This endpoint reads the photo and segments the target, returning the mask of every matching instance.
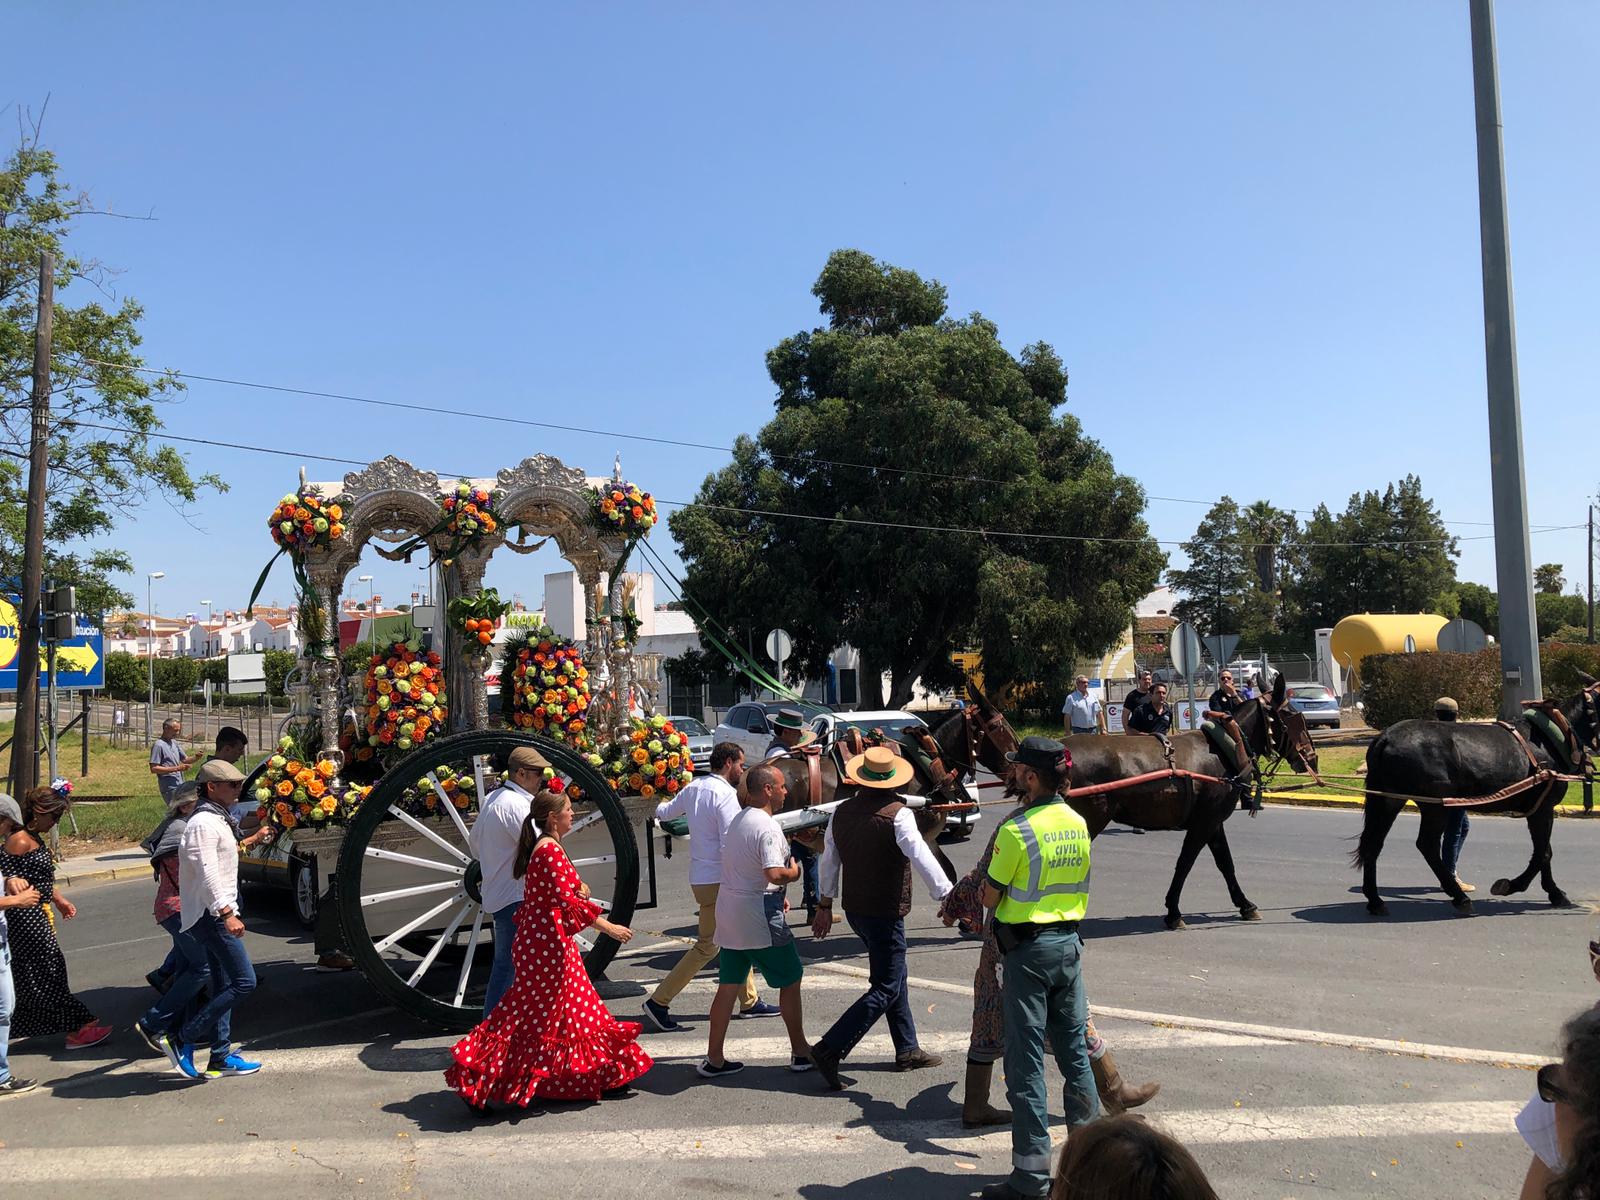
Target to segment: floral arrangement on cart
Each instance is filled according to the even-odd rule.
[[[283,832],[301,828],[322,828],[346,824],[365,798],[370,787],[340,780],[337,763],[328,758],[319,758],[291,734],[280,738],[276,750],[255,780],[253,793],[259,819]]]

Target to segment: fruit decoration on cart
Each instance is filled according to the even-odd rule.
[[[614,792],[648,798],[658,795],[674,795],[693,779],[692,763],[686,740],[664,716],[631,717],[628,735],[605,746],[601,751],[590,755],[590,762],[603,775]]]
[[[470,656],[488,655],[497,627],[511,607],[510,603],[502,600],[495,588],[487,588],[473,595],[457,597],[449,602],[446,609],[446,617],[449,627],[460,638],[465,651]]]
[[[281,831],[345,825],[354,814],[370,789],[363,785],[348,783],[338,778],[338,765],[330,758],[319,758],[306,750],[294,736],[287,735],[280,739],[277,748],[255,780],[253,797],[257,804],[257,815],[265,823]]]
[[[404,641],[395,641],[385,652],[373,654],[366,674],[365,715],[366,743],[385,761],[421,746],[442,733],[447,714],[444,678],[439,654],[417,650]]]
[[[502,712],[509,726],[570,744],[587,751],[593,744],[586,718],[591,702],[589,674],[576,642],[559,636],[546,625],[537,626],[505,645],[501,674]]]

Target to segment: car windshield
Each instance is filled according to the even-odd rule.
[[[690,717],[679,717],[675,716],[667,718],[677,731],[688,736],[708,736],[709,732],[705,725],[700,721]]]
[[[1325,700],[1334,698],[1331,689],[1321,685],[1308,687],[1297,687],[1290,689],[1290,698],[1305,700]]]

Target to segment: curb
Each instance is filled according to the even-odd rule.
[[[75,886],[82,883],[103,880],[130,879],[136,877],[150,877],[150,866],[146,863],[140,864],[96,869],[57,875],[55,882],[62,886]]]

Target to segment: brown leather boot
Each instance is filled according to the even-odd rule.
[[[1008,1110],[994,1108],[989,1102],[993,1068],[993,1063],[980,1063],[969,1060],[966,1066],[962,1122],[965,1127],[978,1127],[1009,1124],[1013,1114]]]
[[[1121,1077],[1111,1053],[1108,1048],[1099,1058],[1090,1060],[1101,1103],[1107,1114],[1112,1116],[1119,1115],[1128,1109],[1144,1105],[1160,1091],[1160,1083],[1150,1083],[1136,1087],[1129,1086]]]

